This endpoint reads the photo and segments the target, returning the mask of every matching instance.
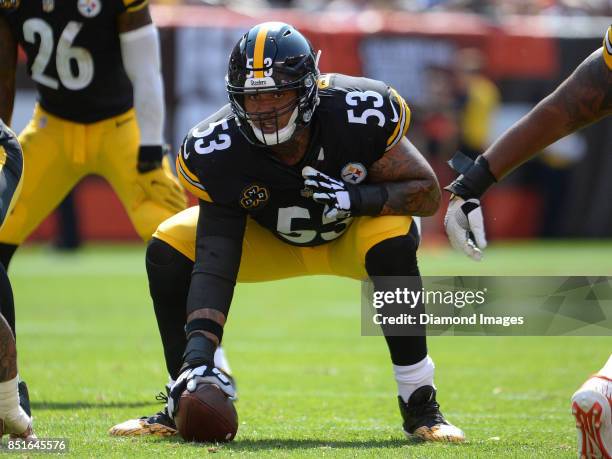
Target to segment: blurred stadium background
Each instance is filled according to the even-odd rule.
[[[225,103],[224,78],[229,50],[242,33],[257,22],[279,19],[294,24],[310,38],[315,48],[322,48],[321,71],[367,76],[386,81],[402,94],[412,108],[412,122],[408,135],[433,164],[443,185],[453,176],[445,162],[458,148],[472,155],[478,154],[500,133],[563,80],[593,50],[601,46],[603,34],[611,22],[612,4],[611,0],[527,0],[505,1],[469,0],[399,0],[395,1],[321,0],[178,1],[159,0],[152,10],[161,31],[167,106],[167,139],[175,151],[189,128]],[[526,238],[605,238],[612,235],[612,119],[608,118],[555,144],[488,193],[485,204],[488,234],[491,240]],[[136,236],[116,197],[102,180],[94,177],[85,179],[56,214],[49,218],[30,239],[37,241],[55,240],[60,247],[74,247],[81,241],[136,241]],[[13,126],[18,132],[29,120],[36,95],[21,58]],[[424,223],[425,243],[444,242],[441,213]]]
[[[241,390],[239,440],[226,448],[228,454],[273,457],[354,456],[383,457],[575,457],[575,434],[568,398],[584,379],[603,364],[611,350],[608,337],[514,338],[430,338],[430,350],[438,365],[437,380],[444,412],[467,432],[472,444],[460,449],[439,445],[409,446],[401,436],[391,374],[383,339],[359,337],[359,285],[351,280],[316,278],[239,287],[225,341]],[[266,20],[286,20],[301,29],[322,52],[321,70],[368,76],[391,83],[409,102],[413,116],[408,136],[430,160],[444,185],[453,175],[444,162],[459,148],[476,155],[493,139],[562,81],[590,52],[600,46],[612,14],[612,1],[531,0],[501,1],[400,0],[394,1],[331,0],[184,2],[159,0],[152,10],[161,31],[167,107],[167,138],[175,151],[189,128],[225,103],[224,77],[229,49],[248,27]],[[39,436],[70,438],[74,457],[201,456],[203,448],[156,440],[122,441],[105,435],[114,423],[158,410],[153,397],[166,380],[160,343],[146,285],[143,249],[116,197],[100,178],[85,178],[65,204],[30,237],[32,242],[75,248],[80,242],[95,243],[73,255],[55,255],[38,247],[21,248],[11,268],[17,303],[20,373],[29,382]],[[598,240],[612,237],[612,118],[606,119],[556,144],[487,193],[484,206],[490,239],[496,242],[479,265],[449,250],[442,229],[443,210],[425,221],[421,267],[424,275],[612,275],[612,241]],[[13,127],[18,131],[28,122],[36,96],[21,56]],[[123,245],[100,248],[99,242]],[[503,242],[523,238],[522,244]]]

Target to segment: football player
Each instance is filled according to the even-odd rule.
[[[32,119],[19,138],[28,167],[23,182],[23,189],[10,218],[0,232],[0,261],[6,269],[16,249],[84,176],[94,174],[104,177],[115,190],[136,230],[143,240],[149,240],[159,223],[187,206],[185,196],[164,155],[163,137],[164,105],[163,84],[160,71],[160,53],[158,32],[151,19],[147,0],[83,0],[68,2],[53,0],[30,1],[2,0],[0,14],[0,115],[8,124],[11,119],[15,90],[15,75],[18,44],[25,50],[28,70],[37,87],[38,99]],[[3,313],[14,331],[14,312],[11,305],[3,305]]]
[[[15,76],[18,44],[25,50],[28,70],[37,87],[38,99],[32,119],[19,138],[28,168],[23,180],[23,188],[9,219],[0,231],[0,262],[6,270],[16,249],[84,176],[94,174],[104,177],[115,190],[137,232],[144,240],[148,240],[159,223],[187,206],[185,196],[164,155],[163,136],[164,105],[158,32],[151,19],[147,0],[83,0],[67,2],[56,0],[25,1],[15,0],[0,0],[0,117],[10,124],[15,92]],[[4,301],[1,311],[15,334],[15,315],[13,301]],[[25,393],[25,387],[20,382],[20,390]]]
[[[186,137],[176,162],[183,185],[199,198],[199,206],[183,211],[160,225],[147,251],[147,271],[156,313],[165,317],[161,330],[169,373],[176,379],[168,397],[167,416],[140,420],[172,427],[178,398],[186,387],[193,390],[197,382],[215,383],[231,398],[235,393],[232,383],[216,368],[212,357],[222,338],[236,282],[258,282],[305,275],[328,274],[358,279],[374,276],[412,276],[420,281],[416,255],[420,235],[412,216],[431,216],[439,207],[440,189],[431,167],[405,136],[410,120],[410,110],[400,95],[381,81],[335,74],[319,74],[317,56],[304,36],[290,25],[275,22],[256,25],[241,38],[231,53],[226,80],[230,104],[193,128]],[[424,328],[416,326],[412,336],[393,336],[385,331],[398,390],[398,400],[405,433],[430,441],[463,442],[464,433],[444,419],[436,399],[433,361],[428,355]],[[110,431],[118,435],[123,428],[121,423]]]
[[[483,155],[478,157],[473,163],[460,156],[453,157],[452,164],[461,175],[446,188],[452,195],[445,218],[446,232],[453,247],[464,252],[474,260],[481,260],[482,250],[487,246],[480,202],[480,198],[491,185],[550,144],[588,124],[612,114],[612,25],[604,37],[603,48],[597,50],[584,60],[567,80],[499,138]],[[572,397],[572,408],[578,432],[578,454],[584,458],[612,458],[612,357],[601,370],[587,381]]]
[[[9,325],[0,313],[0,440],[5,433],[18,438],[30,439],[35,438],[32,429],[32,420],[29,413],[29,404],[24,407],[20,406],[18,382],[16,348],[14,336]],[[0,227],[4,223],[20,190],[23,170],[23,155],[19,144],[14,133],[0,120]],[[12,289],[6,271],[0,265],[0,305],[12,300]]]

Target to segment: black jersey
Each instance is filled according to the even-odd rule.
[[[304,183],[301,173],[302,168],[309,165],[330,176],[355,185],[368,182],[367,173],[369,167],[404,136],[409,123],[410,111],[405,101],[391,88],[379,81],[336,74],[322,75],[319,81],[320,104],[316,108],[311,127],[311,141],[303,160],[295,166],[287,166],[275,159],[266,148],[252,145],[240,132],[236,119],[228,106],[197,125],[187,135],[177,159],[177,168],[182,181],[190,191],[201,199],[248,213],[252,218],[286,242],[302,246],[314,246],[336,239],[347,229],[351,222],[351,218],[330,220],[324,216],[324,206],[304,195]]]
[[[132,85],[123,67],[117,23],[118,15],[127,10],[134,10],[144,7],[148,0],[22,0],[18,9],[3,12],[17,40],[26,53],[28,70],[38,89],[39,102],[43,109],[59,117],[80,123],[90,123],[114,116],[129,110],[133,105]]]

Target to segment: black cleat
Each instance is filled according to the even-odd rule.
[[[114,426],[109,431],[110,436],[139,436],[143,435],[168,436],[172,436],[178,433],[175,423],[169,416],[166,408],[156,414],[148,417],[144,417],[137,419],[132,419]]]
[[[167,406],[168,394],[170,390],[170,386],[166,385],[166,394],[160,392],[156,397],[156,399],[165,403],[164,409],[151,416],[128,420],[112,427],[109,431],[110,436],[139,436],[143,435],[168,436],[173,436],[179,434],[175,423],[169,415]],[[228,378],[235,389],[235,379],[227,373],[223,372]]]
[[[413,436],[427,441],[448,442],[463,442],[465,439],[465,435],[462,430],[451,424],[446,420],[440,411],[440,407],[436,400],[436,390],[431,386],[427,385],[419,388],[411,395],[407,403],[404,402],[402,398],[398,396],[398,400],[401,414],[404,421],[403,425],[403,429],[407,437]]]
[[[164,409],[151,416],[147,416],[136,419],[131,419],[114,426],[108,431],[111,436],[139,436],[144,435],[169,436],[177,435],[178,431],[172,418],[169,416],[167,408],[167,395],[160,393],[155,399],[166,402]],[[170,387],[166,386],[166,392]]]

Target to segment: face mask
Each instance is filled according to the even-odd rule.
[[[296,127],[296,121],[298,114],[298,109],[296,106],[286,126],[274,133],[265,133],[256,126],[252,121],[248,121],[257,139],[262,143],[266,145],[275,145],[283,143],[289,140],[295,131]]]

